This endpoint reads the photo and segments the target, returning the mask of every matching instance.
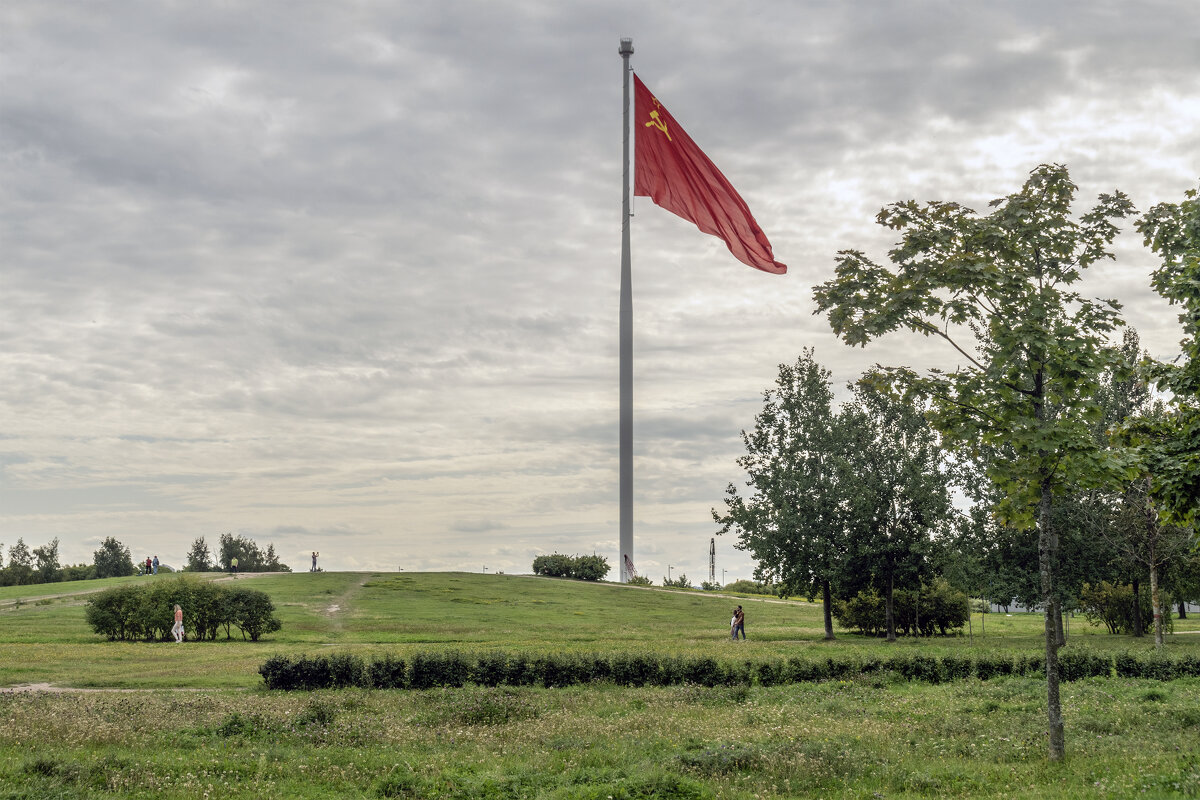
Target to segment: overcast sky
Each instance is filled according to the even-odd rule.
[[[840,345],[813,307],[811,287],[830,278],[838,249],[861,248],[883,261],[894,236],[873,223],[880,206],[902,199],[958,201],[983,212],[1042,162],[1067,163],[1086,211],[1099,193],[1123,189],[1140,209],[1181,198],[1200,178],[1200,2],[689,2],[518,0],[399,2],[6,2],[0,8],[0,536],[4,557],[19,536],[32,547],[58,536],[63,563],[88,562],[105,536],[178,566],[195,537],[246,534],[299,570],[318,549],[323,568],[526,572],[539,552],[599,553],[618,564],[618,308],[621,206],[621,36],[634,38],[633,68],[739,190],[790,272],[778,277],[743,266],[715,239],[639,197],[633,223],[635,331],[635,563],[642,574],[707,579],[707,550],[727,483],[745,480],[734,462],[779,367],[811,345],[842,387],[874,363],[953,366],[953,354],[935,341],[894,336],[860,350]],[[1118,300],[1154,356],[1173,357],[1181,334],[1175,315],[1147,286],[1155,262],[1126,223],[1117,260],[1093,268],[1085,292]],[[753,564],[728,535],[717,540],[718,578],[750,577]]]

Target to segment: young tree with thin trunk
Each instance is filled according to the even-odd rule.
[[[951,348],[956,362],[950,370],[931,370],[923,376],[904,366],[886,371],[893,389],[931,402],[930,420],[948,446],[970,452],[981,446],[1010,453],[1012,458],[989,460],[988,475],[1004,493],[997,509],[1012,526],[1037,528],[1040,586],[1045,615],[1045,658],[1050,759],[1059,761],[1066,753],[1059,686],[1055,569],[1059,541],[1052,523],[1056,495],[1112,479],[1111,453],[1098,445],[1089,425],[1100,412],[1094,397],[1103,371],[1116,360],[1106,340],[1119,323],[1117,302],[1089,300],[1071,289],[1086,268],[1106,257],[1117,229],[1111,220],[1127,216],[1134,209],[1123,193],[1103,194],[1093,210],[1076,219],[1071,208],[1077,189],[1062,165],[1042,165],[1033,171],[1020,191],[992,203],[993,211],[983,217],[955,202],[900,202],[882,209],[876,221],[902,234],[890,255],[894,270],[875,263],[859,250],[841,251],[835,278],[813,290],[819,312],[825,312],[835,333],[851,345],[861,345],[890,332],[904,329],[941,340]]]

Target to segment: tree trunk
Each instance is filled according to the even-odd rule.
[[[1178,618],[1181,620],[1187,619],[1186,609],[1186,605],[1185,601],[1178,601]]]
[[[920,623],[920,583],[917,588],[914,607],[915,629],[914,633],[917,638],[921,638],[922,634]]]
[[[1066,640],[1063,623],[1063,614],[1060,602],[1057,597],[1054,600],[1054,613],[1055,627],[1056,645],[1061,648],[1066,645]]]
[[[1138,639],[1144,634],[1140,602],[1140,580],[1136,577],[1132,579],[1133,603],[1133,636]]]
[[[1044,635],[1045,639],[1045,669],[1047,685],[1047,709],[1050,761],[1061,761],[1065,754],[1065,738],[1059,687],[1058,641],[1055,622],[1057,605],[1054,598],[1053,567],[1057,554],[1056,541],[1051,528],[1052,490],[1048,479],[1042,479],[1038,515],[1038,529],[1039,568],[1042,599],[1045,615]]]
[[[831,606],[832,608],[831,588],[828,579],[822,582],[822,594],[824,625],[825,632],[824,637],[825,640],[834,640]]]
[[[1155,647],[1158,652],[1164,648],[1163,635],[1163,610],[1159,593],[1158,574],[1158,567],[1159,555],[1157,546],[1159,533],[1158,516],[1152,501],[1147,501],[1147,515],[1150,534],[1149,539],[1149,559],[1150,587],[1154,633]]]
[[[1150,586],[1153,614],[1155,648],[1160,651],[1164,648],[1162,609],[1159,593],[1157,565],[1152,557],[1150,567]]]
[[[893,578],[889,575],[885,604],[885,611],[887,634],[886,640],[891,643],[896,641],[893,598],[893,590],[894,582]]]

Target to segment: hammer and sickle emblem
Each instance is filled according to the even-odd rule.
[[[662,120],[657,110],[652,110],[649,115],[651,120],[645,123],[645,127],[654,127],[658,129],[666,135],[668,141],[673,141],[669,132],[666,122]],[[661,103],[654,98],[655,105],[661,107]]]

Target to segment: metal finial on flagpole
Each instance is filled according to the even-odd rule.
[[[619,322],[619,480],[620,507],[619,516],[620,582],[625,583],[631,578],[627,564],[633,563],[633,474],[632,455],[633,401],[632,386],[633,380],[632,361],[633,357],[630,220],[630,73],[629,60],[634,51],[631,38],[621,38],[619,52],[623,61],[623,176],[622,199],[622,249]]]

